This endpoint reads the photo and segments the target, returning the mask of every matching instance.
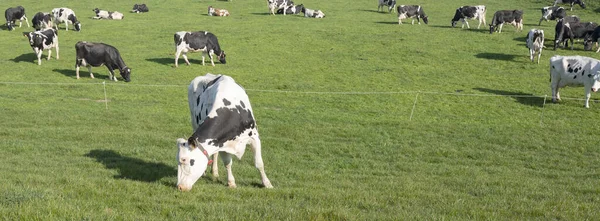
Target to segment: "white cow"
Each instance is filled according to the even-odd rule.
[[[243,156],[247,143],[251,144],[254,154],[255,167],[259,170],[264,187],[273,188],[265,173],[261,152],[261,144],[251,106],[248,97],[243,88],[234,81],[231,77],[223,75],[213,75],[209,73],[204,76],[196,77],[190,84],[188,88],[188,100],[194,134],[186,140],[182,138],[177,139],[178,152],[177,156],[178,164],[178,189],[182,191],[189,191],[197,180],[204,174],[210,161],[210,157],[219,152],[227,171],[228,186],[232,188],[236,187],[231,168],[233,154],[239,159]],[[218,166],[213,165],[213,171]]]
[[[566,86],[578,86],[583,85],[585,90],[585,107],[589,109],[589,102],[591,91],[596,92],[600,87],[600,61],[592,58],[579,56],[557,56],[550,57],[550,70],[552,97],[552,101],[555,102],[560,99],[559,89]]]
[[[96,16],[91,18],[96,19],[107,19],[122,20],[124,16],[123,14],[117,11],[111,12],[109,11],[96,8],[93,10],[96,14]]]
[[[537,52],[538,58],[537,64],[538,62],[538,65],[541,57],[542,50],[544,47],[544,31],[542,30],[535,29],[531,29],[528,34],[527,37],[527,48],[529,49],[531,62],[534,62],[534,57]]]

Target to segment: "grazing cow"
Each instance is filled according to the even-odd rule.
[[[541,17],[538,25],[541,25],[541,23],[544,19],[545,21],[561,19],[565,17],[566,17],[566,11],[563,7],[555,6],[546,6],[548,7],[544,7],[541,9],[542,13],[542,17]]]
[[[387,7],[388,7],[388,12],[390,12],[391,13],[394,9],[396,4],[396,0],[379,0],[378,11],[379,12],[382,8]]]
[[[56,49],[56,59],[60,59],[59,58],[58,31],[55,29],[50,28],[42,31],[29,32],[25,32],[24,35],[28,37],[30,46],[34,51],[37,57],[38,65],[41,65],[41,60],[42,54],[44,50],[48,50],[48,55],[47,60],[50,60],[52,51],[52,47]]]
[[[211,6],[209,6],[208,9],[208,15],[211,16],[228,16],[231,14],[227,11],[229,10],[214,8]]]
[[[119,20],[123,19],[124,15],[121,13],[117,11],[112,12],[96,8],[93,10],[96,14],[96,16],[91,18],[96,19],[108,19]]]
[[[507,23],[512,25],[516,27],[516,31],[523,30],[523,11],[521,10],[500,10],[495,13],[493,17],[492,22],[490,25],[490,34],[491,34],[497,29],[499,34],[501,32],[504,23]]]
[[[304,17],[313,18],[324,18],[325,16],[325,15],[321,10],[317,10],[309,9],[304,7],[301,9],[304,14]]]
[[[595,28],[598,27],[598,23],[588,22],[566,22],[561,19],[557,24],[555,30],[555,34],[554,49],[556,49],[560,44],[564,43],[566,48],[568,45],[568,40],[570,40],[571,46],[571,50],[575,49],[574,48],[574,39],[584,39],[589,36],[593,33]]]
[[[81,25],[79,21],[78,21],[74,12],[74,11],[68,8],[53,8],[52,12],[54,19],[54,24],[57,30],[58,28],[58,24],[64,22],[66,27],[65,28],[66,31],[68,31],[68,25],[69,23],[73,24],[74,28],[74,30],[79,31],[81,30]]]
[[[297,14],[301,13],[304,9],[303,3],[299,5],[295,5],[292,7],[290,7],[286,10],[286,14]],[[277,14],[283,14],[284,12],[284,10],[282,9],[278,9],[276,13]]]
[[[399,24],[402,24],[402,20],[407,18],[411,18],[412,19],[412,23],[414,26],[414,18],[416,18],[418,22],[419,25],[420,23],[420,19],[423,19],[424,23],[428,25],[428,17],[425,13],[420,5],[401,5],[397,7],[397,9]]]
[[[537,63],[539,64],[539,63],[541,56],[542,50],[544,47],[544,31],[542,30],[535,29],[531,29],[528,34],[527,37],[527,48],[529,49],[531,61],[534,62],[534,58],[536,53],[538,54],[538,59]]]
[[[32,24],[36,31],[37,31],[48,28],[52,28],[53,24],[52,26],[51,16],[52,17],[49,13],[37,12],[32,19]]]
[[[281,9],[285,10],[283,12],[284,15],[288,14],[286,12],[288,8],[293,7],[294,5],[293,1],[289,0],[267,0],[269,9],[271,14],[274,15],[275,15],[275,10]]]
[[[177,186],[180,191],[190,191],[194,184],[205,172],[211,162],[210,157],[219,152],[227,171],[228,186],[232,189],[236,187],[235,179],[232,173],[232,154],[239,159],[243,156],[247,144],[250,144],[254,154],[254,163],[260,174],[262,182],[265,188],[274,188],[265,174],[261,151],[261,144],[255,120],[248,97],[244,89],[229,76],[208,74],[194,78],[188,88],[188,100],[190,109],[192,125],[194,132],[187,140],[183,138],[177,139],[178,180]],[[218,167],[213,164],[213,168]]]
[[[553,7],[560,3],[561,4],[570,4],[570,9],[572,12],[573,6],[574,4],[578,4],[581,8],[585,9],[586,7],[585,2],[584,4],[583,0],[555,0]]]
[[[9,8],[5,10],[5,16],[8,30],[10,31],[14,30],[15,20],[19,20],[19,27],[23,26],[22,25],[22,20],[25,20],[28,27],[30,27],[28,20],[25,13],[25,9],[21,6],[18,6],[14,8]]]
[[[552,94],[552,101],[557,102],[560,98],[559,89],[566,86],[578,86],[583,85],[585,93],[585,107],[589,108],[590,91],[596,92],[600,87],[600,61],[592,58],[579,56],[557,56],[552,57],[550,60],[550,78]]]
[[[147,6],[145,5],[147,4],[134,4],[133,8],[131,12],[138,13],[148,12],[149,10]]]
[[[75,44],[76,52],[76,76],[79,80],[79,72],[80,66],[87,66],[90,73],[90,77],[94,78],[91,67],[98,67],[104,65],[109,69],[109,79],[117,82],[117,78],[114,73],[115,68],[119,70],[121,75],[126,82],[130,82],[131,69],[125,64],[118,50],[114,47],[110,45],[102,43],[96,43],[80,41]]]
[[[187,52],[202,52],[202,65],[205,66],[205,54],[208,54],[212,66],[215,66],[213,59],[213,55],[216,54],[218,59],[222,64],[226,64],[226,57],[225,52],[221,50],[217,37],[213,34],[209,32],[204,31],[192,32],[181,31],[174,34],[174,40],[176,49],[175,62],[175,67],[178,67],[178,61],[179,57],[183,52],[183,57],[187,65],[191,65],[190,64],[187,57]]]
[[[462,27],[460,28],[464,28],[465,23],[469,29],[470,27],[467,20],[468,19],[478,19],[479,23],[477,28],[479,29],[482,23],[485,27],[486,23],[486,19],[485,21],[486,13],[486,6],[482,5],[479,5],[475,6],[463,6],[459,8],[457,8],[454,17],[451,22],[453,28],[454,27],[455,27],[457,22],[462,20]]]
[[[596,27],[592,33],[591,35],[587,36],[584,40],[584,50],[588,50],[588,51],[593,49],[593,43],[595,42],[597,46],[600,38],[600,27]],[[596,53],[600,52],[600,46],[596,52]]]

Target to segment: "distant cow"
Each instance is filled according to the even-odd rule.
[[[275,15],[275,11],[279,9],[283,9],[284,14],[283,12],[284,15],[288,14],[286,12],[288,8],[293,7],[294,5],[293,1],[289,0],[267,0],[269,10],[272,15]]]
[[[133,8],[131,12],[138,13],[148,12],[149,10],[147,6],[145,5],[147,4],[134,4]]]
[[[19,27],[23,26],[22,25],[22,20],[25,20],[28,27],[30,27],[28,20],[25,13],[25,9],[21,6],[18,6],[14,8],[9,8],[5,10],[5,14],[6,22],[8,30],[12,31],[14,29],[15,21],[15,20],[19,20]]]
[[[387,7],[388,7],[388,12],[392,12],[394,9],[396,4],[396,0],[379,0],[378,11],[379,12],[382,8]]]
[[[325,16],[325,14],[320,10],[316,10],[310,9],[303,7],[302,10],[303,14],[304,12],[304,17],[313,18],[324,18]]]
[[[37,12],[32,19],[32,24],[36,31],[37,31],[48,28],[52,28],[52,21],[51,17],[52,17],[49,13]]]
[[[208,9],[208,15],[211,16],[228,16],[231,14],[227,11],[229,10],[215,8],[211,6],[209,6]]]
[[[595,44],[597,45],[600,39],[600,27],[596,27],[592,33],[591,35],[587,36],[584,40],[584,50],[588,50],[588,51],[593,49],[593,43],[597,43]],[[600,52],[600,46],[596,52],[596,53]]]
[[[555,2],[553,6],[556,6],[558,4],[570,4],[570,9],[572,12],[573,6],[574,4],[578,4],[581,8],[585,9],[586,7],[585,2],[584,4],[583,0],[555,0]]]
[[[109,69],[109,80],[117,81],[114,71],[116,69],[120,70],[120,74],[126,82],[130,82],[131,69],[125,64],[118,50],[114,47],[110,45],[102,43],[96,43],[80,41],[75,44],[76,52],[76,76],[79,80],[79,70],[81,66],[87,66],[90,73],[90,77],[94,78],[91,67],[98,67],[104,65]]]
[[[119,20],[123,19],[124,15],[121,13],[117,11],[111,12],[112,11],[103,10],[96,8],[93,10],[96,14],[96,16],[91,18],[96,19],[110,19]]]
[[[478,30],[483,22],[484,27],[486,24],[486,19],[485,21],[486,13],[486,6],[482,5],[478,5],[476,6],[464,6],[457,8],[454,17],[451,22],[453,28],[454,26],[455,28],[457,21],[462,21],[462,27],[460,28],[464,28],[465,23],[469,29],[470,27],[467,20],[468,19],[477,19],[479,22],[477,29],[478,27]]]
[[[495,12],[495,13],[493,17],[492,22],[490,25],[490,34],[491,34],[497,29],[500,34],[504,23],[507,23],[512,25],[516,27],[516,31],[523,30],[523,11],[521,10],[502,10]]]
[[[596,92],[600,87],[600,61],[592,58],[579,56],[553,56],[550,60],[550,76],[552,95],[552,101],[557,102],[560,98],[559,89],[566,86],[579,86],[583,84],[585,93],[585,107],[589,109],[589,100],[591,95],[591,91]]]
[[[538,25],[541,25],[541,23],[544,19],[546,21],[550,20],[554,20],[561,19],[565,17],[566,17],[566,11],[563,7],[555,6],[546,6],[548,7],[544,7],[541,9],[542,15],[542,17],[541,17]]]
[[[57,30],[49,28],[51,29],[46,29],[42,31],[28,32],[23,33],[28,37],[30,46],[34,51],[37,57],[38,65],[41,65],[41,58],[44,50],[48,50],[48,55],[47,60],[50,60],[52,51],[52,47],[56,49],[56,59],[59,59],[59,54],[58,35]]]
[[[78,21],[74,12],[74,11],[68,8],[53,8],[52,12],[54,19],[54,24],[57,30],[58,28],[59,30],[58,25],[60,23],[65,23],[65,30],[68,31],[68,25],[69,23],[73,24],[74,28],[74,30],[79,31],[81,30],[81,25],[79,21]]]
[[[252,108],[248,97],[244,89],[229,76],[208,74],[194,78],[188,88],[188,100],[194,133],[187,140],[183,138],[177,139],[178,152],[177,157],[178,163],[177,186],[180,191],[190,191],[196,182],[204,173],[211,162],[210,157],[219,153],[227,171],[228,185],[231,189],[236,187],[235,179],[232,173],[232,155],[241,160],[246,148],[246,144],[250,144],[254,155],[254,163],[260,174],[263,186],[267,188],[274,188],[265,173],[262,155],[262,148]],[[213,170],[218,166],[213,165]]]
[[[423,19],[424,23],[428,25],[428,17],[425,13],[420,5],[401,5],[397,7],[397,9],[399,24],[402,24],[402,20],[407,18],[411,18],[412,19],[412,23],[414,26],[414,18],[416,18],[418,22],[419,25],[420,23],[420,19]]]
[[[557,24],[555,28],[555,33],[554,50],[563,43],[565,44],[565,47],[568,47],[568,42],[570,39],[571,46],[571,50],[575,49],[574,48],[574,39],[584,39],[589,36],[593,33],[595,28],[598,27],[598,24],[593,22],[566,22],[562,18]]]
[[[528,33],[526,42],[527,44],[527,48],[529,49],[530,59],[534,63],[534,59],[536,52],[538,56],[538,60],[537,62],[539,65],[539,63],[541,56],[542,51],[544,47],[544,30],[532,29]]]
[[[303,4],[299,4],[301,5],[295,5],[291,7],[290,7],[286,10],[286,14],[298,14],[305,10]],[[276,13],[277,14],[282,14],[284,13],[284,9],[278,9]]]
[[[176,48],[175,63],[175,67],[178,67],[178,61],[179,57],[183,52],[183,57],[187,65],[191,65],[190,64],[187,58],[187,52],[202,52],[202,65],[205,65],[205,53],[209,56],[212,66],[214,66],[213,55],[216,54],[218,59],[222,64],[226,64],[226,56],[224,51],[220,47],[217,37],[213,34],[209,32],[204,31],[192,32],[181,31],[174,34],[174,40]]]

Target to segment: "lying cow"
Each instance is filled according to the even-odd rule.
[[[205,172],[212,156],[219,153],[227,170],[228,185],[231,189],[236,187],[235,179],[232,173],[232,154],[239,159],[243,156],[247,144],[250,144],[254,155],[254,163],[260,174],[263,186],[268,189],[273,187],[265,172],[261,153],[262,149],[254,115],[247,95],[243,88],[239,85],[230,76],[206,74],[208,75],[196,77],[190,84],[188,88],[188,99],[194,133],[187,140],[183,138],[177,139],[178,152],[177,157],[178,162],[177,183],[178,189],[182,191],[190,191],[195,183]],[[213,170],[218,167],[213,164]]]
[[[521,10],[500,10],[495,13],[493,17],[492,22],[490,25],[490,34],[491,34],[496,30],[498,30],[498,33],[501,33],[502,28],[505,23],[510,24],[516,27],[516,31],[523,30],[523,11]]]
[[[211,6],[209,6],[208,9],[208,15],[211,16],[228,16],[231,14],[227,11],[229,10],[215,8]]]
[[[147,6],[145,5],[147,4],[134,4],[133,8],[131,12],[138,13],[148,12],[149,10]]]
[[[303,3],[299,5],[295,5],[291,7],[288,8],[285,13],[288,14],[297,14],[301,13],[304,9]],[[284,9],[278,9],[276,13],[277,14],[284,14]]]
[[[559,89],[566,86],[576,86],[583,85],[585,93],[585,107],[589,108],[590,91],[596,92],[600,87],[600,61],[592,58],[579,56],[557,56],[552,57],[550,60],[550,76],[552,95],[552,101],[557,102],[560,98]]]
[[[44,29],[51,28],[53,27],[52,22],[51,16],[49,13],[37,12],[32,19],[32,24],[36,31],[38,31]]]
[[[321,10],[317,10],[309,9],[304,7],[301,9],[304,14],[304,17],[311,18],[324,18],[325,16],[325,15]]]
[[[554,5],[552,6],[556,6],[558,4],[570,4],[570,9],[572,12],[573,6],[574,4],[578,4],[581,8],[585,9],[586,7],[585,2],[584,4],[583,0],[555,0]]]
[[[5,10],[5,15],[7,27],[9,31],[13,31],[15,24],[15,20],[19,20],[19,27],[23,26],[22,25],[22,20],[25,20],[28,27],[30,27],[28,20],[25,13],[25,9],[21,6],[18,6],[14,8],[9,8]]]
[[[59,30],[58,25],[60,23],[65,23],[65,30],[68,31],[68,25],[69,23],[73,24],[74,28],[74,30],[79,31],[81,30],[81,25],[79,21],[78,21],[74,12],[74,11],[68,8],[53,8],[52,12],[54,19],[54,24],[57,30],[58,28]]]
[[[538,25],[541,25],[541,23],[544,19],[546,21],[553,20],[557,20],[566,17],[566,11],[563,7],[555,6],[546,6],[548,7],[544,7],[541,9],[542,13],[542,17],[541,17]]]
[[[294,5],[293,1],[289,0],[267,0],[269,10],[272,15],[275,15],[275,11],[281,9],[283,9],[284,15],[286,15],[287,9],[294,6]]]
[[[111,12],[112,11],[103,10],[96,8],[93,10],[96,14],[96,16],[91,18],[96,19],[108,19],[119,20],[123,19],[124,15],[121,13],[117,11]]]
[[[29,43],[31,47],[34,51],[37,57],[38,65],[41,65],[41,58],[44,50],[48,50],[48,55],[47,60],[50,60],[52,51],[52,47],[56,49],[56,59],[59,59],[59,54],[58,35],[57,30],[53,29],[46,29],[42,31],[29,32],[23,33],[28,37]]]
[[[416,18],[418,22],[419,26],[420,24],[420,19],[422,19],[426,25],[427,23],[428,25],[428,17],[424,12],[421,6],[419,5],[401,5],[397,7],[398,17],[399,24],[402,24],[402,20],[407,18],[411,18],[412,19],[412,23],[414,26],[414,18]]]
[[[589,36],[593,33],[595,28],[598,27],[598,23],[588,22],[565,22],[563,18],[557,24],[555,29],[555,33],[554,50],[558,47],[563,43],[565,44],[565,47],[568,47],[568,42],[570,39],[571,46],[571,50],[575,49],[574,48],[574,39],[584,39]]]
[[[104,65],[109,69],[109,79],[112,80],[117,81],[114,71],[116,69],[120,70],[120,74],[126,82],[130,82],[131,69],[125,64],[118,50],[114,47],[110,45],[102,43],[96,43],[80,41],[75,44],[76,52],[76,76],[79,80],[79,70],[81,66],[87,66],[90,73],[90,77],[94,78],[91,67],[98,67]]]
[[[544,47],[544,31],[542,30],[535,29],[531,29],[528,34],[527,37],[526,44],[530,54],[530,60],[534,63],[534,59],[536,52],[538,56],[538,60],[537,63],[539,64],[541,56],[542,51]]]
[[[396,0],[379,0],[378,11],[379,12],[382,8],[387,7],[388,7],[388,12],[391,13],[394,9],[396,5]]]
[[[596,27],[592,33],[592,34],[587,36],[584,40],[584,50],[585,50],[589,51],[593,49],[593,43],[597,43],[595,44],[597,45],[600,39],[600,27]],[[596,53],[600,52],[600,46],[596,52]]]
[[[205,66],[205,54],[208,54],[212,66],[215,66],[213,59],[213,55],[216,54],[218,59],[222,64],[226,64],[226,56],[224,51],[220,47],[217,37],[213,34],[209,32],[204,31],[192,32],[181,31],[174,34],[174,40],[176,48],[175,63],[175,67],[178,67],[178,61],[179,57],[183,52],[183,57],[187,65],[191,65],[190,64],[187,57],[187,52],[202,52],[202,65]]]
[[[454,26],[455,28],[457,21],[462,21],[462,27],[460,28],[464,28],[465,23],[470,30],[470,28],[467,19],[478,19],[479,23],[477,28],[479,29],[482,23],[485,27],[486,23],[486,19],[485,21],[486,13],[486,6],[482,5],[479,5],[475,6],[463,6],[459,8],[457,8],[454,17],[451,22],[453,28]]]

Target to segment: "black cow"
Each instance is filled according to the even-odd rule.
[[[560,3],[561,4],[570,4],[570,10],[572,11],[574,3],[575,4],[577,4],[584,9],[586,8],[586,7],[585,3],[581,0],[555,0],[555,2],[553,6],[555,6]]]
[[[221,50],[217,37],[213,34],[209,32],[204,31],[192,32],[181,31],[174,34],[174,40],[176,48],[175,63],[175,67],[178,67],[178,61],[179,57],[183,52],[183,57],[187,65],[191,65],[190,64],[187,58],[187,52],[202,52],[202,65],[206,64],[205,63],[205,54],[209,54],[208,55],[211,61],[212,66],[215,66],[213,59],[213,54],[216,54],[218,59],[222,64],[226,64],[226,57],[225,52]]]
[[[546,6],[548,7],[544,7],[541,9],[542,15],[542,17],[541,17],[538,25],[541,25],[541,23],[544,19],[546,21],[553,20],[557,20],[566,17],[566,11],[563,7],[555,6]]]
[[[517,31],[519,30],[523,30],[523,11],[521,10],[500,10],[495,13],[493,17],[492,22],[490,25],[490,34],[491,34],[497,29],[499,34],[501,32],[504,23],[507,23],[515,26]]]
[[[401,5],[397,7],[397,8],[399,24],[402,24],[402,19],[410,18],[412,19],[412,23],[414,26],[414,18],[416,18],[418,22],[418,24],[420,24],[420,20],[418,19],[423,19],[424,23],[428,25],[428,17],[425,13],[420,5]]]
[[[296,5],[292,7],[287,8],[285,14],[297,14],[301,13],[304,8],[303,4],[299,4],[301,5]],[[284,14],[284,9],[282,8],[277,10],[276,14]]]
[[[457,8],[454,17],[451,22],[453,28],[454,27],[455,27],[457,22],[460,21],[463,23],[462,28],[464,28],[465,23],[469,29],[470,28],[469,23],[468,25],[467,19],[478,19],[479,23],[478,28],[479,29],[482,23],[486,26],[486,19],[485,21],[486,13],[486,6],[482,5],[477,5],[479,6],[463,6],[459,8]]]
[[[38,31],[42,29],[51,28],[53,27],[51,20],[52,15],[49,14],[49,13],[37,12],[32,19],[32,24],[36,31]]]
[[[569,39],[571,44],[572,51],[574,47],[573,43],[575,39],[584,39],[587,37],[591,36],[595,28],[598,27],[598,23],[588,22],[566,22],[562,18],[557,24],[555,29],[555,33],[554,50],[563,42],[567,48]]]
[[[5,14],[6,22],[8,30],[12,31],[14,29],[15,21],[15,20],[19,20],[20,24],[19,23],[19,27],[21,27],[23,18],[25,20],[28,27],[30,27],[28,20],[25,13],[25,9],[21,6],[18,6],[14,8],[10,8],[6,9]]]
[[[79,72],[80,66],[87,66],[90,73],[90,77],[94,79],[91,69],[92,66],[97,67],[104,65],[108,68],[109,72],[109,79],[111,80],[118,81],[113,71],[117,68],[120,72],[120,74],[126,82],[129,82],[130,80],[131,69],[127,67],[122,58],[118,50],[114,47],[110,45],[102,43],[94,43],[90,42],[80,41],[75,44],[76,52],[76,76],[79,80]]]
[[[596,27],[592,33],[591,35],[587,36],[584,40],[584,50],[591,50],[593,49],[593,45],[594,41],[597,45],[600,37],[600,27]],[[596,53],[600,52],[600,46],[596,52]]]
[[[24,35],[28,37],[29,43],[31,47],[34,51],[38,59],[38,65],[41,65],[41,58],[44,50],[48,50],[48,55],[47,60],[50,60],[51,56],[52,48],[56,48],[56,59],[59,59],[58,33],[58,30],[52,29],[46,29],[42,31],[29,32],[25,32]]]
[[[138,13],[148,12],[149,10],[147,6],[145,5],[147,4],[134,4],[133,8],[131,12]]]

